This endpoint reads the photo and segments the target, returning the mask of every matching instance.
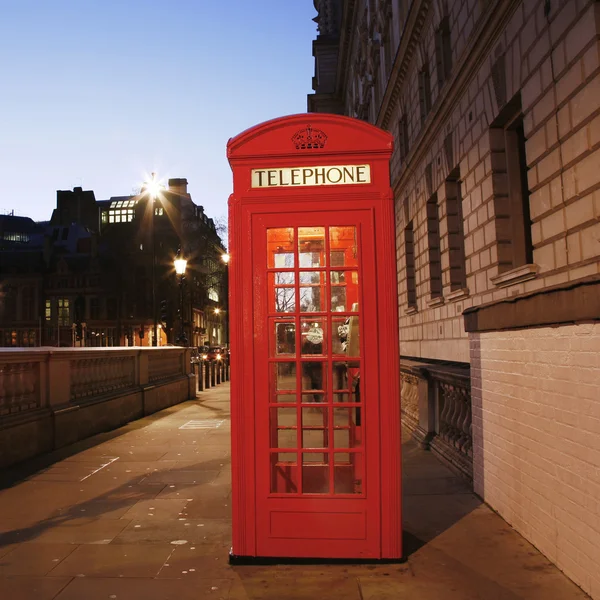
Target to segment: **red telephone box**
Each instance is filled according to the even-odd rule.
[[[392,135],[361,121],[336,115],[302,114],[272,120],[249,129],[228,142],[228,157],[233,171],[234,191],[229,200],[230,341],[234,368],[231,374],[232,478],[233,533],[232,560],[268,557],[331,559],[401,559],[401,463],[397,289],[393,198],[389,180],[389,163],[393,147]]]

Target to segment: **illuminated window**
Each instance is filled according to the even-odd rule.
[[[45,319],[46,321],[50,321],[52,316],[51,303],[51,299],[50,301],[49,299],[45,301]]]
[[[7,232],[3,234],[3,240],[23,243],[27,243],[31,240],[28,234],[16,232]]]
[[[108,212],[106,211],[102,211],[101,216],[101,221],[104,225],[105,224],[108,222]]]
[[[155,207],[155,211],[154,212],[155,216],[162,216],[164,213],[164,208],[162,207]]]
[[[57,300],[58,314],[58,326],[68,326],[70,323],[70,302],[68,298],[60,298]]]
[[[208,298],[213,301],[217,302],[219,301],[219,297],[218,293],[214,288],[210,288],[208,291]]]

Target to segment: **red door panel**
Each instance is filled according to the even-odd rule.
[[[267,300],[255,303],[253,330],[254,336],[256,509],[257,513],[256,552],[258,556],[377,558],[381,556],[378,383],[377,378],[377,333],[374,234],[371,210],[353,210],[345,212],[291,213],[254,215],[252,228],[254,296]]]

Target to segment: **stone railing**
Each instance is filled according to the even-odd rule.
[[[6,363],[0,362],[0,418],[40,408],[41,404],[40,391],[40,361],[32,359]]]
[[[196,396],[196,382],[191,367],[189,349],[178,347],[155,348],[0,348],[0,468],[103,431],[109,430],[145,415]]]
[[[71,401],[76,401],[83,398],[113,393],[135,387],[136,381],[136,362],[134,356],[102,356],[77,359],[70,361],[71,381]]]
[[[415,360],[401,359],[401,373],[402,387],[401,394],[403,426],[408,429],[421,446],[432,450],[444,461],[472,481],[473,472],[472,441],[471,425],[472,413],[469,370],[468,365],[459,365],[452,363],[433,363]]]
[[[174,375],[182,372],[182,363],[183,357],[179,354],[171,354],[166,356],[162,356],[159,354],[150,354],[148,358],[148,378],[151,383],[170,378]]]

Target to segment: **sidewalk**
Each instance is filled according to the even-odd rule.
[[[178,405],[109,433],[104,433],[0,475],[0,600],[189,600],[193,599],[270,600],[290,599],[411,600],[571,600],[589,598],[476,497],[436,459],[407,440],[404,445],[404,537],[408,562],[399,565],[231,566],[227,563],[230,544],[230,461],[229,384],[224,384],[198,395],[198,401]]]

